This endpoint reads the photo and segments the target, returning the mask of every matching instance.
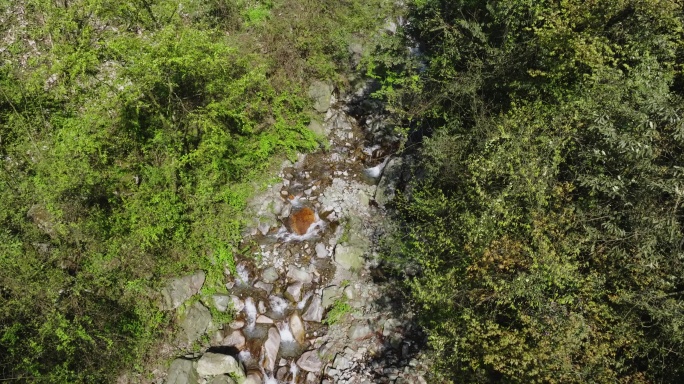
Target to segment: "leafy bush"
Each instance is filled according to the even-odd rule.
[[[436,372],[443,381],[464,382],[680,382],[684,376],[682,356],[683,281],[681,203],[682,124],[680,116],[683,92],[677,87],[682,67],[682,9],[672,1],[533,2],[512,0],[496,2],[422,0],[412,2],[407,37],[418,43],[423,56],[376,63],[371,70],[386,83],[383,91],[395,108],[403,111],[416,132],[424,133],[413,182],[397,204],[399,225],[390,256],[420,265],[420,272],[407,283],[423,310],[421,318],[435,351]],[[419,85],[393,87],[397,72],[407,79],[419,78]]]
[[[154,358],[154,345],[171,333],[171,317],[157,310],[157,289],[169,278],[204,268],[208,273],[203,294],[224,290],[223,267],[235,268],[245,205],[265,171],[275,160],[318,148],[313,134],[308,131],[308,101],[303,92],[309,79],[281,77],[274,54],[245,46],[245,41],[268,38],[296,22],[285,17],[272,22],[264,19],[265,11],[285,10],[283,1],[253,3],[210,0],[183,2],[168,0],[111,2],[107,0],[58,2],[39,0],[1,1],[3,36],[16,36],[0,54],[0,158],[0,333],[1,379],[22,382],[109,382],[131,366],[143,371],[146,359]],[[341,17],[330,19],[327,25],[341,30],[336,50],[327,50],[328,33],[319,28],[306,35],[312,45],[302,52],[292,70],[311,73],[307,60],[315,56],[329,68],[346,67],[339,53],[344,38],[362,23],[371,26],[372,20],[357,16],[351,22]],[[335,6],[337,15],[348,15],[360,4]],[[315,8],[324,3],[312,1],[307,4]]]

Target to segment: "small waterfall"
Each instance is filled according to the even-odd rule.
[[[292,379],[291,383],[294,384],[296,384],[297,380],[296,381],[297,377],[299,370],[299,369],[295,362],[293,361],[291,362],[290,371],[292,375]]]
[[[244,310],[246,317],[247,329],[253,330],[256,323],[257,311],[254,301],[250,296],[245,301],[245,306]]]
[[[295,342],[294,337],[289,327],[289,323],[286,321],[283,322],[278,324],[278,328],[280,335],[281,339],[281,343],[286,343]]]
[[[306,305],[308,301],[311,297],[312,296],[312,292],[308,292],[301,300],[297,305],[297,307],[299,310],[303,310]]]
[[[246,266],[243,264],[239,264],[236,268],[237,274],[236,278],[236,282],[240,285],[249,285],[249,273]]]
[[[288,306],[289,305],[287,301],[281,297],[277,296],[271,296],[270,298],[269,296],[270,307],[276,316],[274,317],[283,317]]]

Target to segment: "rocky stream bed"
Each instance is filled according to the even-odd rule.
[[[325,149],[309,155],[300,155],[296,163],[284,162],[276,182],[252,200],[251,209],[256,219],[244,234],[243,247],[248,250],[233,270],[226,269],[226,285],[230,294],[218,294],[193,303],[180,318],[181,340],[189,344],[208,333],[211,342],[201,352],[180,357],[172,362],[165,381],[170,384],[195,383],[425,383],[423,366],[418,355],[423,336],[411,320],[411,311],[398,300],[390,284],[373,281],[374,270],[378,265],[376,247],[383,234],[384,205],[391,200],[403,172],[402,159],[391,155],[398,142],[385,125],[376,102],[368,98],[371,85],[361,82],[355,93],[336,97],[331,86],[324,83],[314,83],[309,92],[322,119],[312,122],[310,128],[327,139]],[[199,292],[204,281],[204,271],[176,279],[163,291],[165,309],[174,309]],[[212,324],[211,306],[220,311],[234,310],[238,315],[230,324]]]

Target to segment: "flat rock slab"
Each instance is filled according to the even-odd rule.
[[[346,245],[338,244],[335,249],[335,255],[334,259],[341,267],[347,270],[356,271],[362,268],[364,261],[363,259],[364,249],[358,247]]]
[[[297,362],[297,365],[303,370],[309,372],[320,372],[323,364],[318,355],[317,351],[314,350],[303,353]]]
[[[182,359],[175,359],[171,364],[169,368],[166,383],[169,384],[195,384],[199,381],[199,376],[197,372],[194,367],[193,361]]]
[[[287,277],[292,280],[301,282],[305,284],[311,282],[313,277],[305,268],[299,268],[294,266],[290,266],[288,270]]]
[[[161,291],[162,299],[162,310],[172,310],[178,308],[187,300],[199,292],[204,283],[206,275],[204,271],[198,271],[195,274],[179,278],[174,279]]]
[[[241,350],[245,346],[246,340],[242,332],[238,330],[235,330],[232,332],[222,340],[221,345],[226,346],[231,346]]]
[[[239,363],[232,356],[223,354],[209,352],[204,354],[199,360],[197,364],[197,373],[201,376],[211,376],[227,374],[233,374],[239,377],[243,377],[244,373]]]
[[[369,337],[374,333],[370,326],[366,323],[361,324],[357,324],[351,327],[348,332],[348,337],[351,339],[356,341],[365,339]]]

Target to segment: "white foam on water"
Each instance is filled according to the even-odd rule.
[[[281,343],[288,343],[293,342],[295,341],[292,333],[290,329],[289,324],[287,321],[285,321],[281,323],[278,323],[277,327],[279,331],[281,339]]]
[[[247,350],[243,350],[238,353],[238,360],[244,364],[247,365],[252,361],[252,358],[251,353]]]
[[[279,384],[278,380],[275,379],[275,378],[265,375],[263,383],[266,384]]]
[[[308,301],[311,297],[312,296],[312,292],[308,292],[297,305],[297,307],[299,310],[303,310],[306,305]]]
[[[391,157],[387,157],[383,162],[379,164],[374,167],[364,169],[364,173],[369,177],[374,179],[379,178],[382,173],[383,169],[384,169],[390,158]]]
[[[291,362],[290,371],[293,376],[291,383],[294,384],[296,383],[297,376],[299,369],[295,362],[293,361]]]
[[[327,225],[325,221],[321,220],[317,212],[315,212],[314,221],[310,226],[305,234],[301,235],[296,235],[298,234],[290,232],[284,227],[286,226],[281,227],[276,235],[277,238],[283,242],[304,241],[313,239],[317,238],[322,231],[326,229]]]
[[[250,296],[245,301],[245,306],[244,311],[246,316],[247,328],[249,329],[253,329],[256,323],[257,311],[254,301]]]
[[[285,314],[284,313],[288,306],[288,302],[284,299],[278,296],[272,296],[269,298],[270,306],[271,310],[277,314],[281,316]]]
[[[244,264],[240,264],[236,267],[237,275],[236,282],[240,285],[248,285],[249,283],[249,273],[246,266]]]

